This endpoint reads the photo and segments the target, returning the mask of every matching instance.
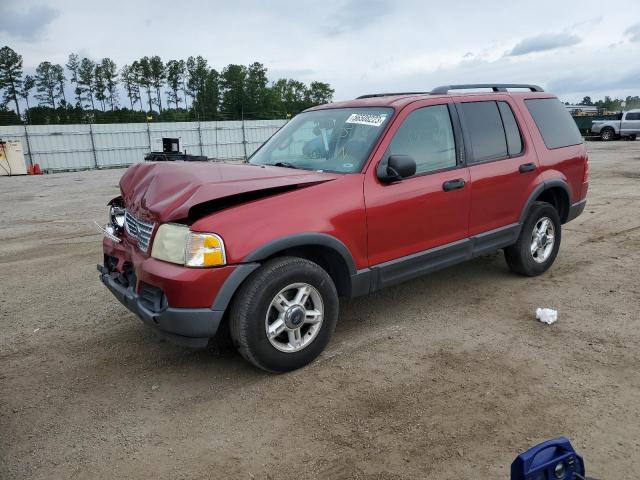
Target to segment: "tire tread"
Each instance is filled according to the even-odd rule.
[[[324,272],[337,300],[337,291],[329,275],[315,263],[300,257],[278,257],[267,261],[246,280],[236,294],[231,306],[229,321],[231,337],[239,353],[249,362],[261,369],[275,373],[281,372],[270,368],[254,355],[248,341],[249,331],[251,324],[247,319],[251,313],[251,309],[261,291],[270,279],[276,278],[292,268],[307,268]]]

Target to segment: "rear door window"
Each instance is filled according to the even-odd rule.
[[[468,163],[477,163],[499,159],[508,157],[507,142],[499,109],[495,101],[483,101],[479,102],[474,102],[462,103],[459,105],[465,129],[468,135],[471,145],[471,154],[467,159]]]
[[[640,120],[640,112],[632,112],[627,114],[625,118],[627,120]]]
[[[522,152],[523,146],[521,134],[513,113],[511,108],[507,102],[499,101],[498,106],[503,122],[507,144],[508,152],[509,156],[517,156]]]
[[[583,143],[583,140],[575,122],[563,104],[556,98],[551,98],[547,99],[529,99],[524,101],[533,118],[547,148],[552,149],[575,145]]]

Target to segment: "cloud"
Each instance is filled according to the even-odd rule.
[[[559,33],[555,34],[543,34],[526,38],[517,43],[513,48],[513,49],[505,54],[507,56],[519,56],[531,53],[552,50],[577,44],[581,42],[581,38],[576,35],[567,33]]]
[[[0,32],[3,32],[13,37],[29,41],[38,39],[47,25],[60,15],[60,11],[46,5],[36,5],[24,10],[13,7],[3,1],[0,5]]]
[[[630,42],[636,42],[640,43],[640,23],[631,26],[624,32],[625,36],[629,37]]]
[[[391,4],[384,0],[347,0],[332,16],[328,18],[323,27],[324,33],[328,35],[337,35],[362,29],[385,15],[391,11]]]
[[[549,82],[548,86],[549,90],[559,94],[581,92],[599,92],[610,93],[614,91],[627,90],[634,90],[640,82],[640,68],[636,68],[631,70],[619,73],[602,70],[598,70],[565,77],[561,77]]]

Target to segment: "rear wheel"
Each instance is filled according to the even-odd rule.
[[[610,141],[614,139],[615,135],[615,133],[613,129],[609,127],[602,129],[600,136],[601,140],[604,141]]]
[[[544,202],[535,202],[531,208],[523,226],[516,244],[504,249],[505,258],[510,269],[515,272],[523,275],[532,276],[542,274],[553,264],[559,249],[561,238],[561,224],[559,216],[556,210],[551,204]]]
[[[321,353],[327,344],[335,327],[338,314],[338,297],[334,283],[326,271],[313,262],[298,257],[280,257],[267,262],[255,272],[239,290],[233,303],[230,315],[230,330],[234,343],[243,357],[261,369],[274,372],[285,372],[299,368],[309,363]]]

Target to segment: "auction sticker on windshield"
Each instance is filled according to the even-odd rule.
[[[373,114],[353,113],[346,121],[346,123],[355,124],[359,124],[373,126],[378,127],[382,125],[386,119],[387,114]]]

